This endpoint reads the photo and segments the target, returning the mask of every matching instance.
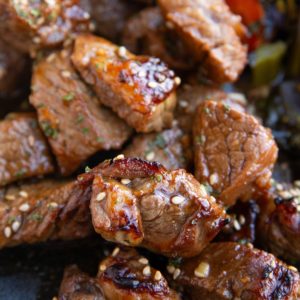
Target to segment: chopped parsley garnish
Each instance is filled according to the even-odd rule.
[[[200,135],[196,137],[196,142],[201,145],[203,145],[205,143],[206,139],[205,135]]]
[[[156,174],[155,177],[155,178],[157,182],[161,182],[163,178],[164,177],[160,174]]]
[[[97,142],[102,143],[104,142],[104,138],[100,137],[97,137]]]
[[[85,135],[89,133],[89,128],[82,128],[82,133]]]
[[[20,177],[24,175],[26,172],[27,171],[23,168],[24,169],[21,169],[15,173],[16,178],[17,177]]]
[[[86,166],[85,169],[85,173],[89,173],[92,169],[88,166]]]
[[[73,100],[75,96],[76,95],[72,92],[67,93],[66,95],[64,95],[62,99],[63,99],[63,101],[69,102]]]
[[[55,128],[54,129],[51,125],[49,121],[42,121],[41,124],[41,126],[44,132],[47,137],[51,137],[55,139],[57,137],[58,133],[58,132]]]
[[[84,120],[84,119],[83,115],[79,115],[76,120],[76,123],[79,124],[83,122]]]
[[[28,216],[28,219],[33,221],[37,221],[39,222],[43,219],[42,215],[41,215],[38,213],[32,213],[32,214]]]

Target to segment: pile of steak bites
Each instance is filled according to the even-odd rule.
[[[0,102],[24,95],[23,86],[30,80],[29,109],[17,108],[0,120],[0,248],[58,240],[73,240],[95,235],[115,244],[115,249],[99,264],[98,273],[95,277],[83,272],[75,264],[66,268],[57,297],[62,300],[115,299],[266,299],[300,299],[300,279],[296,266],[300,259],[300,182],[273,182],[272,173],[278,154],[278,149],[270,130],[262,125],[261,120],[250,114],[244,94],[222,91],[221,84],[238,80],[247,63],[247,46],[243,44],[246,30],[239,16],[232,13],[224,0],[172,0],[144,1],[113,0],[0,0]],[[100,152],[110,158],[82,171]],[[164,256],[162,263],[151,265],[146,253],[151,253],[160,260]],[[200,74],[205,81],[194,80]]]

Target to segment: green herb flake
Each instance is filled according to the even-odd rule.
[[[208,115],[210,115],[211,112],[209,108],[205,107],[204,110],[204,112]]]
[[[176,257],[178,258],[173,258],[169,259],[169,265],[172,265],[176,267],[179,267],[182,261],[182,258],[180,257]]]
[[[84,116],[83,115],[79,115],[76,120],[76,124],[79,124],[83,122],[84,120]]]
[[[204,145],[206,141],[206,136],[204,135],[200,135],[196,137],[196,140],[197,144]]]
[[[62,99],[63,99],[63,101],[69,102],[73,100],[74,100],[75,96],[76,95],[72,92],[67,93],[66,95],[64,95]]]
[[[97,137],[97,142],[102,143],[104,142],[104,138],[100,137]]]
[[[20,177],[24,175],[25,175],[26,171],[24,168],[22,169],[21,169],[15,173],[16,178],[17,177]]]
[[[35,17],[39,17],[40,15],[40,11],[38,9],[34,8],[30,10],[30,13]]]
[[[42,121],[41,124],[41,126],[46,136],[48,137],[55,138],[53,139],[57,138],[58,132],[55,128],[52,127],[49,121]]]
[[[208,194],[211,194],[213,192],[213,188],[211,187],[212,186],[207,183],[206,183],[204,184],[203,184]]]
[[[33,213],[29,215],[28,218],[30,220],[40,222],[43,218],[41,214],[37,213]]]
[[[157,182],[161,182],[163,180],[163,176],[161,174],[157,174],[155,175],[155,179]]]
[[[92,169],[88,166],[86,166],[85,169],[85,173],[87,173],[91,172]]]
[[[226,112],[229,112],[231,109],[230,105],[229,105],[226,103],[223,104],[223,105]]]
[[[8,219],[7,223],[10,225],[15,221],[16,221],[17,217],[15,216],[10,216]]]
[[[85,135],[89,133],[89,128],[82,128],[82,133]]]

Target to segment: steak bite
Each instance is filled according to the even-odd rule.
[[[186,84],[179,88],[177,94],[178,104],[175,111],[175,117],[178,122],[178,125],[187,133],[191,133],[192,131],[193,120],[198,106],[206,100],[212,100],[224,103],[231,106],[233,108],[243,112],[246,110],[247,100],[243,94],[235,93],[227,93],[219,88],[214,86],[202,85],[196,84],[190,85]]]
[[[104,299],[108,300],[123,299],[133,300],[138,299],[153,300],[158,299],[175,300],[180,299],[179,295],[173,290],[169,286],[166,280],[161,273],[161,272],[149,266],[148,260],[144,257],[140,255],[133,249],[123,249],[115,248],[112,254],[101,262],[99,266],[99,271],[97,276],[93,278],[84,273],[80,272],[76,266],[70,266],[65,271],[63,280],[60,288],[59,297],[60,300],[73,300]]]
[[[167,256],[193,256],[198,254],[215,236],[227,223],[226,214],[223,208],[217,204],[214,198],[208,195],[205,189],[193,176],[182,169],[168,171],[161,165],[155,162],[149,162],[139,159],[129,159],[107,161],[97,167],[90,173],[85,175],[90,181],[93,177],[93,192],[90,207],[95,230],[105,239],[127,245],[143,247]]]
[[[89,31],[89,14],[80,8],[79,4],[80,0],[66,0],[46,1],[38,0],[34,1],[24,0],[0,0],[0,36],[9,44],[24,52],[33,54],[37,50],[43,48],[55,47],[60,45],[66,40],[73,37],[74,33]]]
[[[233,205],[239,197],[243,197],[248,200],[251,195],[253,188],[264,189],[269,188],[272,169],[277,158],[277,154],[278,150],[270,130],[265,128],[252,116],[238,111],[223,103],[219,103],[212,101],[206,101],[198,107],[193,129],[194,143],[195,167],[196,178],[201,182],[208,182],[216,192],[220,193],[219,199],[228,206]]]
[[[63,279],[60,286],[58,299],[61,300],[108,300],[104,297],[102,289],[97,279],[91,277],[87,274],[80,271],[76,265],[73,265],[66,268],[64,272]]]
[[[176,36],[172,30],[168,29],[160,10],[159,7],[149,7],[136,14],[128,20],[124,29],[122,37],[122,44],[135,54],[144,54],[159,58],[172,68],[180,70],[191,70],[194,66],[194,62],[190,55],[187,52],[185,47],[180,39]]]
[[[173,290],[169,286],[167,281],[161,273],[161,272],[156,269],[151,267],[147,259],[139,254],[132,248],[123,249],[115,248],[111,255],[100,263],[97,277],[107,299],[145,299],[150,300],[161,299],[165,299],[169,300],[174,299],[180,299],[179,295]]]
[[[191,300],[201,299],[214,300],[236,299],[259,300],[276,299],[287,300],[298,299],[298,292],[300,285],[299,274],[296,268],[285,264],[277,259],[273,255],[257,249],[253,249],[250,245],[241,245],[237,243],[230,242],[226,243],[211,243],[199,256],[185,260],[178,266],[177,273],[173,273],[173,277],[178,285],[182,286],[189,296]],[[173,271],[173,268],[167,268]]]
[[[54,167],[51,155],[46,141],[38,125],[35,114],[31,113],[15,113],[8,115],[5,119],[0,122],[0,186],[3,186],[9,183],[26,178],[41,176],[54,172]]]
[[[23,88],[24,88],[24,84],[20,84],[20,82],[26,82],[23,77],[25,71],[29,71],[29,60],[27,56],[21,53],[10,46],[0,39],[0,99],[9,98],[20,96]]]
[[[241,22],[241,18],[230,11],[224,0],[215,0],[211,1],[203,0],[157,0],[167,23],[178,35],[186,45],[194,59],[200,66],[205,76],[215,82],[221,83],[226,82],[236,81],[247,63],[247,47],[242,45],[240,38],[244,36],[245,30]]]
[[[189,146],[190,144],[189,137],[183,134],[182,130],[177,127],[173,127],[173,128],[165,130],[159,133],[137,134],[139,135],[135,136],[131,144],[127,146],[123,152],[126,157],[136,157],[144,159],[151,161],[156,161],[162,164],[169,170],[181,168],[187,169],[189,167],[192,160],[192,155]]]
[[[0,190],[0,248],[14,246],[26,243],[30,244],[50,240],[61,239],[66,240],[87,237],[92,231],[91,220],[88,207],[91,196],[91,187],[84,187],[76,181],[67,181],[43,180],[36,183],[29,183],[18,186],[13,186]]]
[[[290,261],[299,263],[300,259],[300,182],[298,181],[293,184],[275,183],[272,190],[268,196],[261,204],[261,213],[259,217],[258,229],[262,245],[275,255],[286,259]]]
[[[54,54],[52,54],[38,63],[34,70],[32,82],[32,93],[30,97],[31,104],[37,109],[39,122],[50,143],[53,152],[58,162],[60,170],[63,175],[69,174],[76,170],[80,165],[83,162],[98,151],[103,150],[116,149],[120,148],[130,135],[131,130],[124,121],[118,118],[112,111],[105,107],[101,106],[85,84],[81,80],[74,69],[68,57],[69,52],[64,50]]]
[[[175,76],[174,72],[168,69],[159,59],[142,56],[135,56],[129,52],[123,47],[119,47],[102,38],[90,35],[81,35],[76,40],[72,60],[84,79],[93,87],[100,100],[103,104],[112,108],[118,115],[139,132],[159,131],[162,129],[171,125],[173,117],[173,111],[176,101],[175,89],[180,82],[179,78]]]

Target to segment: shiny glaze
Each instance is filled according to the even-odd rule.
[[[101,165],[89,174],[89,181],[93,177],[93,193],[90,207],[95,230],[106,239],[129,245],[144,247],[168,256],[193,256],[200,252],[227,222],[226,215],[222,207],[215,203],[215,199],[209,196],[204,189],[193,177],[184,170],[167,171],[160,165],[137,159],[128,158],[107,162],[102,167]],[[121,178],[132,179],[127,185],[117,180]],[[100,201],[96,199],[101,193],[106,195]],[[174,198],[181,199],[180,203],[174,203]]]

